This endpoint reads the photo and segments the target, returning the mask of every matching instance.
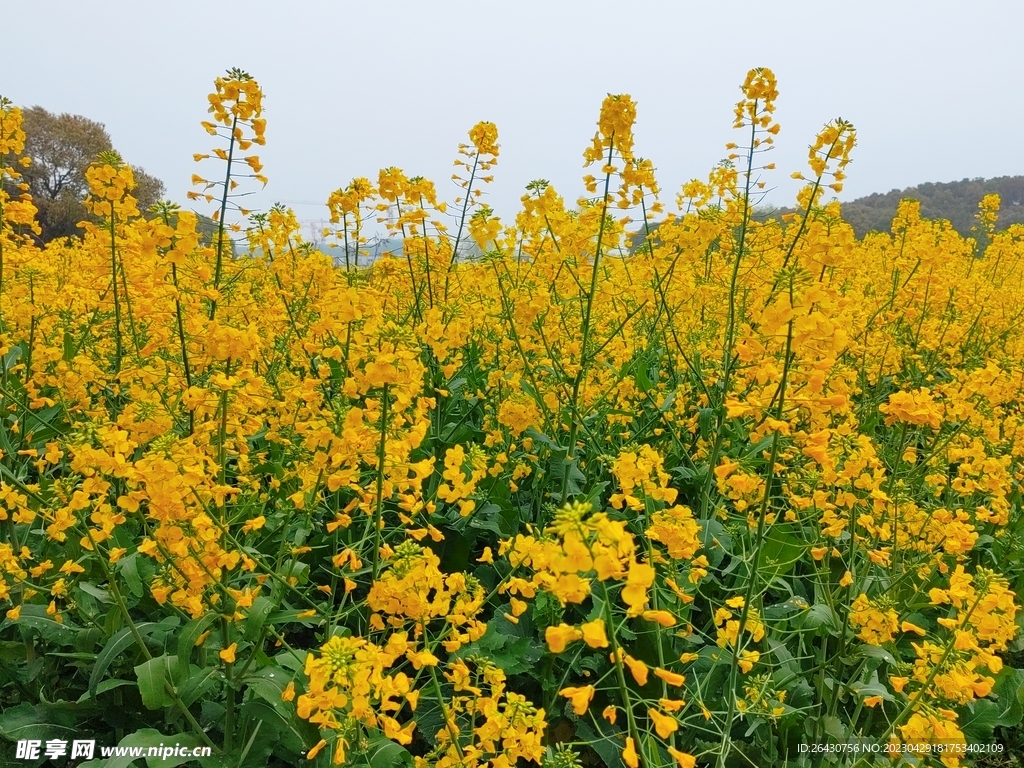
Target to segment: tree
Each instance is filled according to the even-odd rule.
[[[38,106],[25,109],[23,126],[26,136],[24,154],[31,159],[31,165],[23,170],[23,179],[39,211],[38,218],[44,242],[63,236],[80,236],[82,231],[76,224],[90,217],[82,204],[88,190],[84,172],[100,152],[113,149],[111,139],[103,124],[79,115],[65,113],[58,115]],[[137,166],[132,167],[137,185],[134,193],[140,210],[144,211],[163,196],[164,184]]]

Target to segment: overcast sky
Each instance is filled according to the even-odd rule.
[[[488,119],[498,125],[501,154],[488,200],[505,221],[511,221],[527,182],[547,178],[571,201],[582,194],[582,152],[594,132],[599,106],[606,93],[630,93],[638,103],[636,154],[653,159],[667,205],[689,178],[704,178],[739,132],[731,130],[732,110],[748,68],[772,67],[780,83],[777,117],[781,124],[769,203],[787,205],[797,189],[789,173],[806,168],[806,148],[824,123],[837,115],[854,122],[859,136],[841,200],[929,181],[1024,174],[1020,46],[1023,0],[803,2],[676,2],[540,0],[342,2],[250,0],[246,3],[27,0],[7,22],[0,92],[20,105],[81,114],[105,124],[122,156],[163,180],[170,198],[183,202],[195,166],[190,157],[213,146],[201,127],[213,79],[234,65],[252,73],[265,91],[266,146],[261,153],[270,183],[252,202],[259,208],[283,200],[305,221],[325,217],[328,192],[389,165],[432,178],[449,201],[457,192],[449,180],[457,147],[475,122]]]

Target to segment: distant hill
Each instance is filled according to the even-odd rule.
[[[402,255],[402,243],[400,239],[394,238],[384,238],[367,243],[361,248],[358,261],[360,265],[366,266],[374,262],[384,254]],[[341,245],[330,245],[322,242],[316,249],[333,259],[335,266],[345,266],[345,247]],[[350,254],[351,262],[356,263],[354,246]]]
[[[1024,176],[1009,176],[989,179],[978,178],[946,183],[926,183],[906,189],[868,195],[842,204],[842,217],[853,226],[858,238],[871,231],[889,232],[898,202],[905,198],[912,198],[921,202],[921,214],[923,218],[948,220],[962,236],[970,236],[980,200],[987,194],[998,193],[1002,202],[996,229],[1004,229],[1015,223],[1024,223]]]
[[[401,238],[384,238],[375,240],[363,245],[359,250],[359,265],[368,266],[386,254],[396,257],[403,257],[403,246]],[[345,247],[341,245],[332,245],[324,243],[318,246],[317,250],[332,258],[335,265],[341,267],[345,266]],[[480,249],[470,240],[464,240],[459,247],[459,260],[478,258],[481,254]],[[350,263],[355,264],[355,247],[350,250]]]
[[[980,200],[987,194],[998,193],[1002,200],[995,229],[1002,230],[1014,224],[1024,224],[1024,176],[1008,176],[989,179],[978,178],[942,183],[929,182],[901,190],[873,194],[841,204],[842,218],[853,227],[858,238],[872,231],[889,232],[899,201],[910,197],[921,203],[921,217],[929,219],[946,219],[963,236],[970,236]],[[760,221],[777,218],[784,214],[797,212],[791,208],[769,207],[754,209],[753,218]],[[643,244],[644,238],[640,232],[634,236],[630,249],[631,254]],[[654,237],[660,222],[651,226],[651,236]]]

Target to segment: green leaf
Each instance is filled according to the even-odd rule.
[[[13,641],[2,641],[0,644],[0,662],[7,662],[24,661],[27,657],[29,645],[23,642]]]
[[[272,624],[270,625],[296,622],[308,626],[317,624],[321,620],[319,616],[315,616],[304,618],[299,618],[301,614],[307,613],[307,609],[287,609],[272,612],[267,619],[267,623]]]
[[[270,756],[279,742],[279,730],[275,730],[276,723],[268,722],[262,718],[257,718],[254,722],[251,732],[246,734],[244,746],[240,744],[238,768],[265,768],[268,764]]]
[[[117,679],[107,679],[100,683],[96,688],[96,695],[98,695],[118,687],[127,686],[136,686],[136,681]],[[91,691],[86,691],[77,701],[77,703],[82,703],[94,698]]]
[[[958,724],[969,743],[982,743],[991,742],[995,727],[999,725],[1005,713],[1000,704],[986,699],[982,699],[973,702],[968,711],[961,712]]]
[[[767,463],[767,459],[763,458],[763,453],[770,450],[773,442],[775,438],[773,434],[761,439],[758,443],[748,446],[743,452],[741,458],[748,461],[752,460],[756,463]]]
[[[566,458],[557,457],[553,455],[550,462],[550,477],[556,488],[561,488],[564,476],[568,473],[568,480],[566,485],[567,495],[571,497],[580,495],[583,486],[586,482],[586,477],[580,469],[578,463],[578,457],[570,461]]]
[[[180,677],[188,673],[188,666],[191,658],[191,654],[199,638],[216,617],[216,613],[208,613],[199,618],[191,620],[183,627],[178,639],[177,651],[178,665],[183,668],[178,672]]]
[[[895,700],[888,688],[879,681],[877,669],[872,672],[871,679],[867,682],[855,682],[849,685],[850,690],[859,696],[864,697],[880,696],[886,701],[893,701]]]
[[[767,606],[764,610],[765,617],[773,620],[789,618],[805,610],[807,606],[791,599],[784,602]]]
[[[294,674],[272,664],[244,677],[242,682],[250,687],[256,695],[275,706],[282,703],[281,695],[289,682],[293,679]]]
[[[776,676],[780,679],[790,675],[794,675],[798,676],[800,673],[800,668],[790,651],[783,642],[768,639],[768,645],[772,655],[778,665],[775,672]]]
[[[840,623],[838,617],[833,609],[825,603],[816,603],[809,608],[804,616],[801,629],[808,630],[816,630],[824,628],[828,634],[835,634],[839,632]]]
[[[167,685],[173,684],[177,667],[177,656],[162,655],[147,661],[135,667],[140,691],[144,705],[149,709],[156,710],[173,704],[173,700],[167,689]]]
[[[1019,725],[1024,717],[1024,670],[1004,667],[996,677],[996,682],[993,690],[999,707],[997,725],[1005,727],[1013,727]]]
[[[286,650],[279,653],[274,657],[274,661],[281,666],[294,671],[300,671],[304,669],[305,659],[299,651]]]
[[[138,553],[134,552],[121,558],[116,565],[117,570],[124,579],[128,587],[131,594],[137,598],[141,598],[144,594],[143,582],[138,570]]]
[[[457,653],[457,658],[464,658],[475,655],[482,655],[487,657],[507,675],[521,674],[533,671],[545,652],[543,647],[530,637],[516,637],[503,633],[497,626],[498,622],[491,621],[482,637],[477,641],[464,646]]]
[[[776,578],[789,572],[800,558],[805,549],[800,540],[795,534],[795,526],[787,524],[772,525],[764,540],[762,550],[761,569],[765,578]]]
[[[80,582],[77,586],[84,592],[101,602],[109,604],[113,602],[113,598],[108,590],[99,587],[89,582]]]
[[[63,336],[63,353],[62,358],[64,361],[69,363],[73,360],[75,352],[75,346],[73,336],[69,331],[65,330]]]
[[[636,361],[634,379],[640,391],[644,393],[649,392],[654,386],[654,382],[649,374],[649,361],[645,355]]]
[[[11,348],[9,352],[2,357],[2,365],[0,365],[0,374],[6,375],[9,370],[15,365],[22,355],[22,349],[20,345]]]
[[[889,651],[882,647],[864,644],[858,648],[858,652],[862,657],[880,659],[891,665],[896,664],[896,659]]]
[[[178,695],[184,705],[189,706],[197,700],[216,682],[218,669],[216,666],[200,667],[192,665],[189,669],[190,674],[184,684],[179,687]]]
[[[258,596],[254,601],[252,606],[249,610],[243,624],[243,635],[250,640],[256,640],[258,637],[268,617],[275,607],[274,601],[262,596]]]
[[[5,740],[13,742],[22,739],[38,739],[43,740],[55,738],[61,738],[68,739],[70,734],[76,736],[81,732],[79,728],[59,723],[48,722],[48,717],[44,708],[26,703],[22,703],[15,706],[6,708],[0,715],[0,736]],[[63,717],[57,714],[57,720]]]
[[[488,530],[503,538],[511,537],[515,532],[518,521],[511,507],[507,507],[507,512],[501,507],[494,503],[486,503],[472,515],[469,526],[481,530]]]
[[[823,718],[824,730],[825,734],[833,737],[838,742],[846,739],[848,732],[842,721],[837,717],[828,715]]]
[[[378,737],[371,740],[365,752],[366,758],[371,768],[396,768],[400,766],[413,766],[413,758],[406,748],[384,737]]]
[[[23,604],[20,617],[16,622],[6,618],[0,625],[0,630],[15,624],[23,630],[36,630],[44,640],[57,646],[73,646],[76,640],[76,636],[80,628],[70,623],[65,619],[62,623],[58,623],[54,618],[46,613],[46,606],[34,604]]]
[[[280,570],[280,575],[290,581],[294,579],[294,585],[299,586],[305,584],[308,580],[309,565],[301,561],[292,559],[284,562]]]
[[[599,733],[587,720],[580,720],[577,724],[577,734],[581,740],[593,749],[608,768],[625,768],[621,756],[622,747],[615,736],[624,733],[621,728],[610,726],[595,720],[600,728],[610,730],[611,734]]]
[[[267,702],[257,699],[250,699],[241,707],[241,713],[244,720],[262,722],[276,730],[281,734],[281,746],[297,755],[303,752],[306,744],[314,743],[318,740],[317,731],[308,721],[298,719],[294,714],[294,709],[288,717]]]
[[[601,499],[605,491],[610,483],[606,481],[602,481],[594,484],[587,493],[582,502],[587,503],[593,508],[598,509],[601,505]]]
[[[89,694],[91,698],[96,698],[98,691],[98,685],[106,671],[114,660],[118,656],[126,649],[134,644],[135,640],[129,627],[124,627],[111,637],[98,655],[89,680]],[[158,628],[158,624],[150,622],[136,625],[138,632],[143,637]]]

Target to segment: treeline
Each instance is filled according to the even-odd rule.
[[[1002,201],[995,230],[1003,230],[1014,224],[1024,224],[1024,176],[1007,176],[989,179],[976,178],[944,183],[929,182],[901,190],[873,194],[843,203],[841,208],[842,218],[853,227],[858,239],[871,231],[889,232],[899,202],[907,197],[921,202],[921,214],[924,218],[949,220],[956,231],[963,236],[971,236],[979,203],[986,194],[997,193]],[[754,209],[753,218],[759,222],[798,212],[794,209],[767,206]],[[644,238],[641,233],[636,233],[631,242],[630,253],[642,245]],[[657,242],[655,234],[659,224],[651,226],[651,237]]]
[[[114,149],[110,135],[103,124],[80,115],[52,113],[38,105],[23,110],[22,128],[25,134],[24,157],[31,161],[27,167],[20,167],[22,188],[9,184],[8,193],[17,196],[23,191],[30,196],[38,211],[37,219],[40,226],[39,241],[45,243],[57,238],[81,236],[80,221],[93,218],[82,204],[89,190],[85,172],[101,153]],[[162,181],[145,172],[140,166],[132,165],[136,186],[133,193],[142,212],[163,197],[165,189]],[[13,165],[17,160],[12,156],[0,158],[3,165]]]
[[[889,232],[900,199],[911,198],[920,202],[922,218],[949,220],[954,228],[963,236],[969,236],[974,225],[979,202],[986,194],[999,193],[1002,202],[996,228],[1002,230],[1013,224],[1024,223],[1024,176],[1006,176],[989,179],[976,178],[953,182],[937,183],[929,182],[905,189],[873,194],[842,204],[842,217],[852,225],[859,238],[871,231]]]

